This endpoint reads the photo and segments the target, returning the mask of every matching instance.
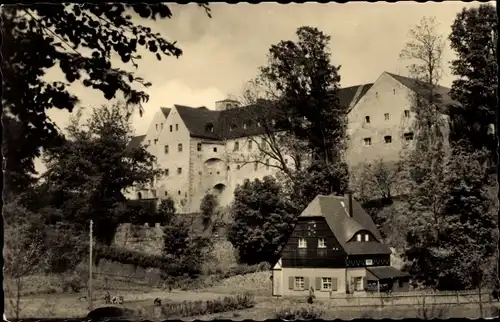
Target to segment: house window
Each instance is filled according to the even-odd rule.
[[[165,175],[168,176],[169,176],[169,169],[165,169]]]
[[[248,150],[252,150],[252,141],[248,141]]]
[[[258,169],[258,162],[254,162],[254,171],[257,171]]]
[[[410,111],[408,110],[404,110],[404,117],[409,118],[410,116]]]
[[[164,195],[167,196],[168,196],[168,192],[166,191],[164,191]]]
[[[210,123],[206,125],[206,131],[210,132],[214,132],[214,128],[213,124]]]
[[[404,282],[401,278],[400,280],[399,278],[398,283],[399,288],[403,288],[404,284]]]
[[[362,235],[361,234],[357,234],[357,241],[360,242],[362,241]]]
[[[413,133],[411,132],[409,133],[405,133],[404,135],[405,141],[412,141],[413,139]]]
[[[303,277],[295,277],[294,289],[297,290],[304,290],[305,288],[305,278]]]
[[[148,146],[152,145],[151,144],[151,140],[148,140]]]
[[[326,242],[325,238],[319,238],[318,241],[318,248],[326,248]]]
[[[197,145],[197,151],[202,151],[202,145],[203,144],[199,143]]]
[[[173,130],[173,126],[171,125],[169,127],[171,133]]]
[[[177,167],[177,172],[179,175],[182,174],[182,169],[180,166],[178,169]]]
[[[376,93],[376,98],[380,97],[379,96],[379,93],[377,91]]]
[[[237,165],[236,169],[237,167],[237,170],[240,170],[240,165]]]
[[[159,139],[154,139],[154,145],[156,145],[158,140]]]
[[[298,244],[298,248],[307,248],[307,242],[305,238],[300,238]]]
[[[257,127],[261,127],[261,123],[259,122],[257,122]]]
[[[285,160],[285,164],[288,164],[288,158],[285,158],[284,162]]]
[[[155,124],[156,130],[157,132],[158,130],[158,124]]]
[[[227,170],[229,171],[230,170],[230,166],[227,166]]]
[[[369,234],[365,234],[365,241],[368,242],[369,240]]]
[[[177,124],[175,124],[175,128],[177,132],[179,129],[179,125]]]
[[[142,199],[142,193],[140,192],[137,193],[137,198],[140,199]]]
[[[164,124],[162,122],[160,128],[163,129],[164,128]]]
[[[396,89],[393,89],[393,93],[395,96],[396,92]]]
[[[365,123],[370,123],[370,116],[365,116]]]
[[[370,146],[371,144],[371,138],[364,138],[364,143],[366,146]]]
[[[390,136],[384,136],[384,140],[386,144],[388,144],[392,142],[392,137]]]
[[[389,113],[385,113],[384,116],[385,120],[389,120]]]
[[[326,291],[332,290],[332,278],[330,277],[322,277],[321,290]]]
[[[178,189],[178,195],[182,194],[181,193],[180,189],[179,191]]]
[[[363,282],[362,277],[355,277],[355,290],[358,291],[362,291],[363,289],[362,280]]]
[[[178,144],[178,152],[182,152],[183,149],[182,144]]]
[[[164,147],[164,153],[167,154],[169,153],[169,147],[170,146],[166,145]]]
[[[365,265],[368,266],[374,265],[373,264],[373,260],[369,259],[366,259],[365,261]]]
[[[234,143],[234,147],[233,151],[238,151],[239,149],[239,142],[237,141]]]
[[[269,160],[266,160],[266,170],[270,170],[269,169],[270,164],[269,166]]]

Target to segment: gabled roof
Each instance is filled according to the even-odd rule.
[[[260,135],[265,133],[265,127],[261,126],[257,126],[257,119],[262,118],[269,119],[280,112],[262,104],[255,104],[218,111],[210,110],[205,107],[193,107],[182,105],[174,105],[185,123],[192,137],[223,140],[221,139],[233,139],[241,137],[256,135]],[[340,106],[348,107],[358,102],[373,84],[363,84],[339,89],[337,94],[339,99]],[[213,132],[208,130],[210,123],[214,128]]]
[[[339,196],[328,196],[318,195],[306,208],[298,218],[317,217],[324,217],[328,225],[346,253],[351,255],[364,254],[390,254],[391,252],[388,246],[382,243],[382,238],[376,226],[370,216],[354,198],[352,199],[353,203],[353,215],[351,218],[348,213],[348,198]],[[356,242],[358,241],[349,242],[358,231],[367,230],[378,240],[371,242]]]
[[[395,268],[391,266],[381,266],[379,267],[366,267],[366,269],[376,277],[381,280],[384,279],[388,279],[404,277],[408,277],[410,275]]]
[[[162,107],[160,108],[162,112],[166,119],[167,117],[168,119],[169,112],[170,114],[171,109],[166,107]]]
[[[138,147],[142,142],[146,136],[147,135],[139,135],[141,136],[136,136],[132,137],[130,142],[129,143],[126,148],[127,151],[130,151]]]
[[[409,78],[407,77],[386,72],[389,75],[409,89],[418,94],[425,97],[429,91],[426,85],[420,81],[416,79]],[[459,103],[450,97],[450,93],[451,89],[438,85],[434,87],[436,93],[440,95],[442,100],[441,105],[444,107],[457,104]]]

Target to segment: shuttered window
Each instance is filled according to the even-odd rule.
[[[289,278],[289,289],[292,290],[305,290],[309,289],[309,279],[308,277],[296,276],[292,276],[290,277]]]

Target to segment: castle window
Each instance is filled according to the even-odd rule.
[[[170,132],[174,131],[173,130],[173,126],[171,124],[169,127]]]
[[[237,151],[239,150],[239,142],[237,141],[235,142],[234,143],[234,149],[232,150]]]
[[[298,248],[307,248],[307,242],[305,238],[300,238],[298,242]]]
[[[396,89],[393,89],[393,93],[395,96],[396,92]]]
[[[248,150],[252,150],[252,141],[248,141]]]
[[[357,234],[357,241],[360,242],[362,241],[362,235],[361,234]]]
[[[165,196],[168,196],[168,192],[166,190],[164,193]]]
[[[409,133],[405,133],[404,136],[405,140],[408,141],[412,141],[413,139],[413,133],[411,132]]]
[[[156,130],[157,132],[158,130],[158,124],[155,124]]]
[[[160,128],[163,129],[164,128],[164,124],[162,122]]]
[[[387,120],[389,120],[389,113],[385,113],[384,115],[384,119]]]
[[[183,150],[182,144],[180,142],[178,145],[178,152],[182,152]]]
[[[179,189],[178,191],[178,195],[181,195],[181,191]]]
[[[158,140],[159,139],[154,139],[154,145],[156,145]]]
[[[210,123],[206,125],[206,131],[209,132],[214,132],[214,127],[212,123]]]
[[[404,117],[409,118],[410,116],[410,111],[409,110],[405,110],[404,113]]]
[[[364,139],[364,143],[366,146],[370,146],[371,144],[371,138],[366,138]]]
[[[258,163],[256,160],[254,163],[254,170],[257,171],[258,169]]]
[[[365,123],[370,123],[370,116],[365,116]]]
[[[165,175],[168,176],[169,176],[169,169],[165,169]]]
[[[240,165],[237,165],[236,169],[237,167],[237,170],[240,170]]]
[[[230,166],[227,166],[227,170],[229,171],[230,170]]]
[[[164,153],[167,154],[169,153],[169,147],[170,146],[166,145],[164,147]]]
[[[213,152],[217,152],[217,147],[214,147],[213,150]]]
[[[392,143],[392,137],[390,136],[386,136],[385,135],[384,140],[386,144]]]
[[[179,125],[177,124],[175,124],[175,128],[177,132],[179,129]]]
[[[178,169],[177,167],[177,172],[179,175],[182,174],[182,169],[180,166]]]
[[[137,193],[137,198],[140,199],[142,199],[142,193],[140,192]]]
[[[197,146],[197,151],[202,151],[202,143],[198,143]]]
[[[318,248],[326,248],[326,242],[325,238],[318,238]]]

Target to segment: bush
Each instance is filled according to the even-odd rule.
[[[168,303],[162,306],[162,312],[165,318],[169,318],[177,316],[184,317],[189,317],[193,316],[218,313],[249,308],[253,307],[255,302],[253,295],[247,294],[239,294],[235,296],[227,296],[223,298],[215,300],[199,301],[185,301],[181,303]]]
[[[299,307],[283,308],[279,309],[276,313],[276,319],[293,320],[302,320],[319,319],[325,312],[312,306],[306,306],[308,307],[303,307],[297,308]]]

